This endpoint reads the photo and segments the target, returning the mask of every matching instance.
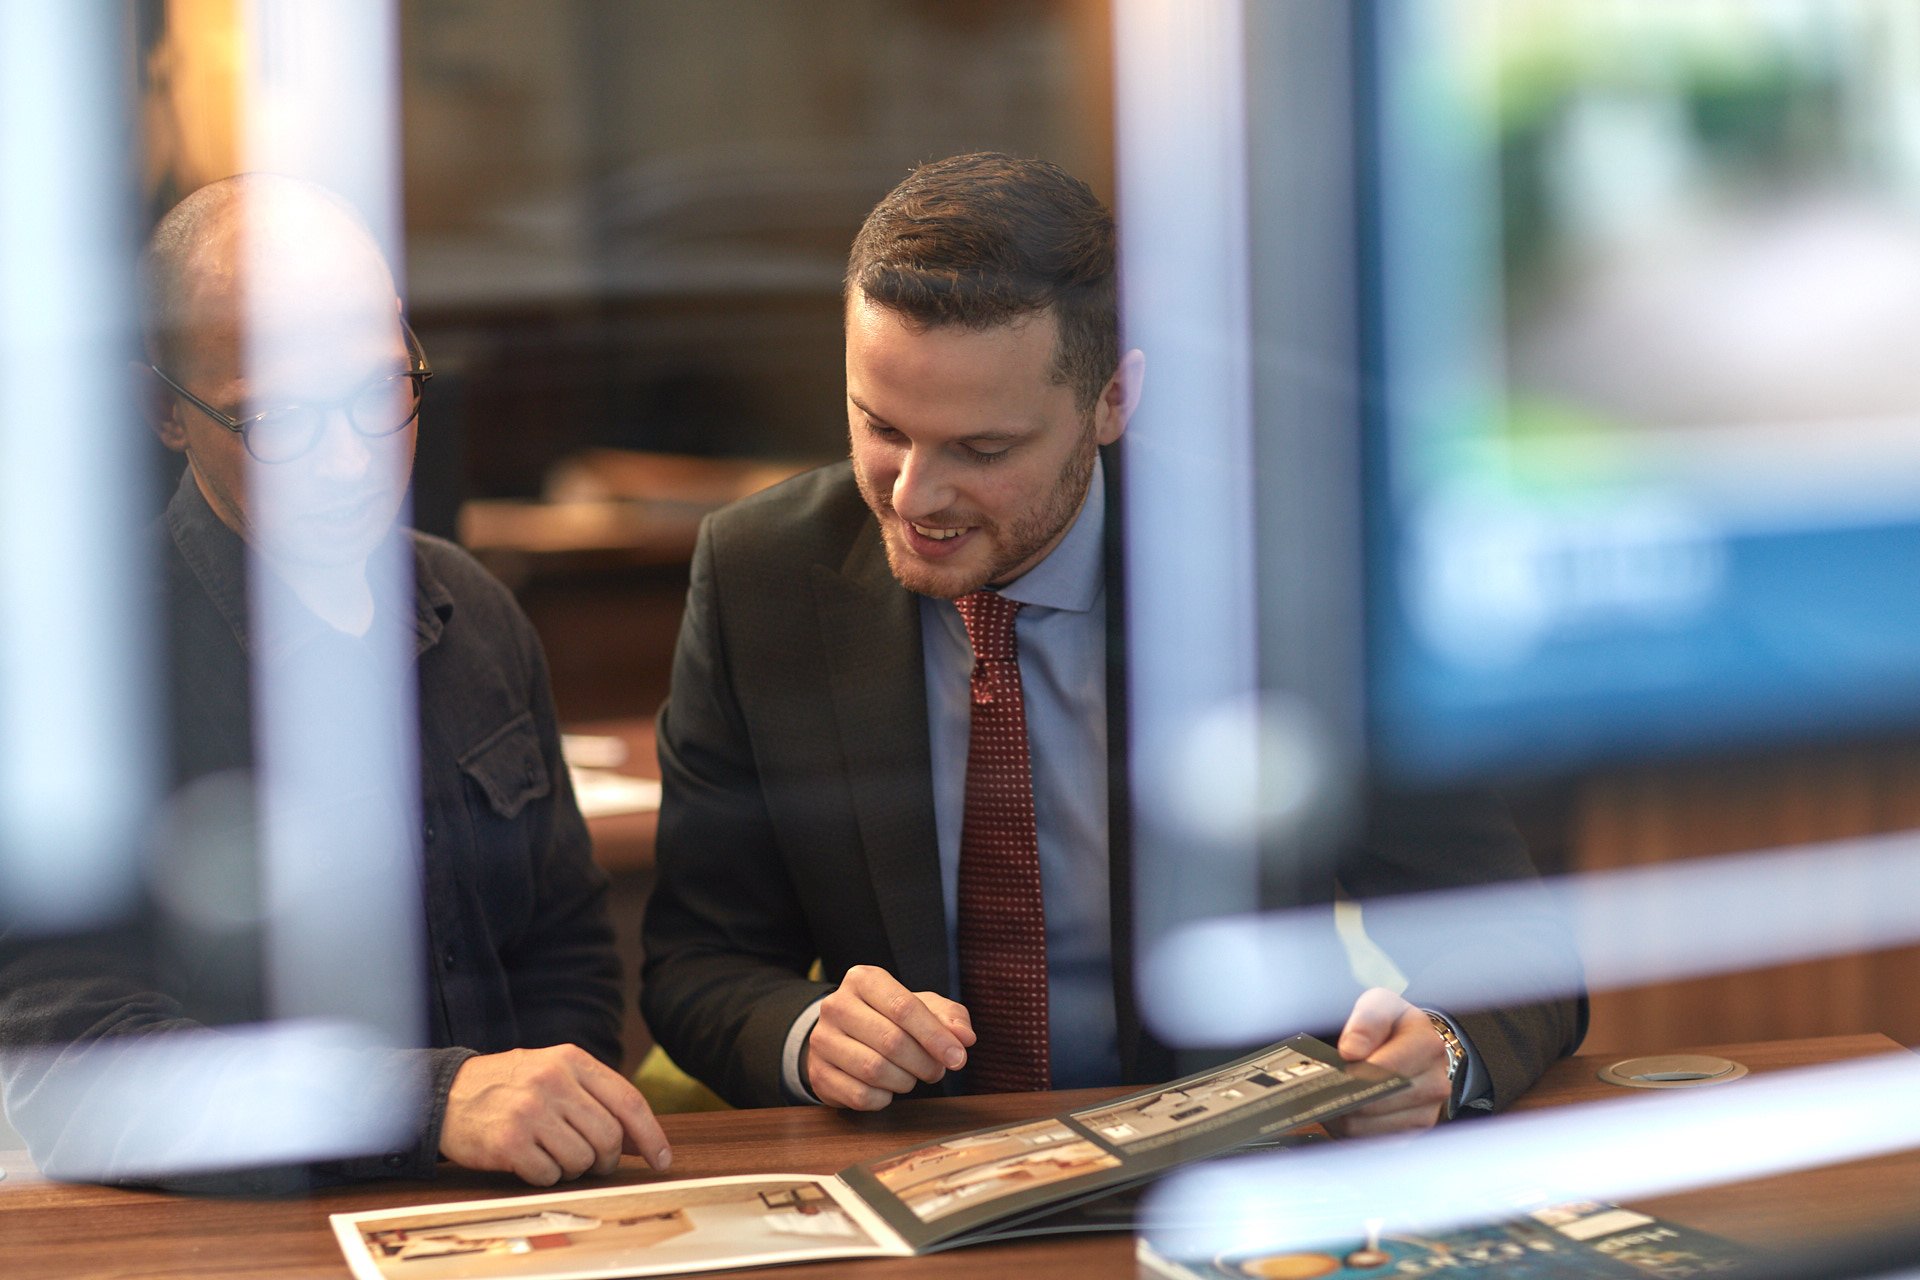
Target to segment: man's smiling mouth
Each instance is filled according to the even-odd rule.
[[[913,530],[921,536],[934,541],[943,541],[959,536],[968,530],[964,528],[936,528],[908,522]]]

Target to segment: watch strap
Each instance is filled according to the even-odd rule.
[[[1447,1073],[1449,1088],[1445,1118],[1452,1119],[1459,1109],[1467,1075],[1467,1054],[1464,1044],[1448,1019],[1433,1010],[1423,1010],[1442,1042],[1447,1058]]]

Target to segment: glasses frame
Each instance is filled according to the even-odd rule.
[[[318,438],[318,434],[300,451],[283,458],[262,459],[253,449],[250,428],[261,419],[288,408],[299,407],[325,409],[344,408],[355,396],[329,401],[303,401],[239,419],[225,413],[193,393],[155,365],[148,363],[147,368],[172,391],[217,424],[240,437],[249,455],[263,464],[272,465],[294,461],[311,451]],[[414,410],[408,417],[388,430],[376,432],[365,431],[348,413],[348,421],[356,433],[367,439],[379,439],[396,434],[417,420],[424,397],[424,385],[434,376],[420,342],[408,323],[403,318],[401,326],[408,352],[409,368],[399,376],[413,378],[416,388]],[[365,386],[355,390],[356,396]]]

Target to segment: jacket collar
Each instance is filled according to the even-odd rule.
[[[249,584],[250,558],[246,542],[218,517],[206,500],[188,466],[163,517],[171,541],[244,652],[253,654]],[[412,628],[416,657],[438,642],[454,609],[453,594],[420,553],[418,535],[398,529],[390,537],[407,537],[407,562],[411,563]],[[327,625],[303,607],[284,610],[281,616],[298,620],[289,635],[278,638],[272,650],[261,655],[267,662],[279,662],[311,640],[327,634]],[[378,598],[389,599],[404,585],[396,582],[395,561],[389,546],[373,556]],[[256,574],[253,588],[277,594],[286,603],[298,602],[291,589],[269,571]]]

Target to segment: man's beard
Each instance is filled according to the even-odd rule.
[[[1094,466],[1097,448],[1090,420],[1052,487],[1038,505],[1016,516],[1002,531],[1002,526],[953,509],[933,514],[920,523],[949,527],[972,526],[992,545],[995,557],[985,570],[956,577],[957,570],[923,560],[905,546],[889,493],[878,489],[855,467],[856,481],[866,503],[879,520],[890,570],[906,589],[929,597],[953,599],[992,584],[1001,584],[1049,544],[1074,520],[1082,506]]]

